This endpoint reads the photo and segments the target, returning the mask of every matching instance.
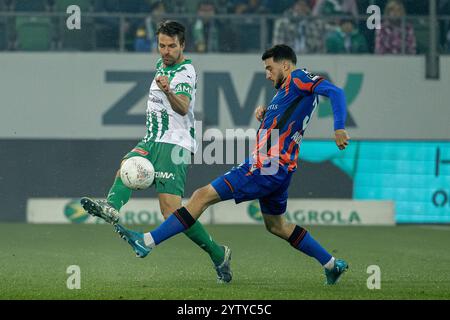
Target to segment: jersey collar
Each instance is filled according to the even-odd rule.
[[[288,86],[291,80],[291,73],[289,73],[287,77],[286,78],[286,79],[280,88],[280,89],[284,89],[287,85]]]
[[[189,59],[184,59],[183,61],[177,64],[176,64],[169,66],[163,67],[163,70],[168,71],[175,70],[177,69],[181,66],[187,64],[191,64],[191,60]],[[164,63],[162,63],[162,66],[164,66]]]

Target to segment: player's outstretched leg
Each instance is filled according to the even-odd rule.
[[[129,243],[135,252],[137,248],[143,245],[149,252],[159,244],[177,234],[185,231],[195,224],[196,220],[200,217],[204,210],[211,205],[220,201],[220,197],[211,185],[206,186],[196,190],[186,205],[176,210],[160,225],[155,229],[147,233],[139,233],[129,230],[116,223],[116,230],[124,240]],[[216,271],[223,276],[223,282],[229,282],[233,276],[230,268],[231,252],[228,248],[225,248],[226,258],[222,264],[216,267]]]
[[[333,268],[331,269],[325,268],[326,282],[328,285],[332,285],[336,284],[344,272],[348,270],[349,266],[348,266],[347,262],[341,259],[335,259]]]
[[[113,224],[119,222],[119,211],[122,206],[127,203],[130,198],[132,191],[124,185],[118,173],[117,174],[114,183],[110,190],[108,194],[107,200],[97,200],[97,201],[87,197],[83,197],[80,202],[84,209],[91,215],[95,217],[99,217],[109,223]]]
[[[190,228],[184,231],[185,235],[202,249],[208,253],[213,263],[215,270],[217,274],[217,281],[220,283],[229,283],[232,279],[232,275],[230,266],[231,258],[231,249],[227,246],[217,244],[212,237],[206,230],[200,222],[196,221]]]
[[[214,265],[217,275],[217,281],[220,283],[227,283],[231,282],[232,278],[231,263],[231,249],[227,246],[222,246],[224,251],[224,257],[221,263],[217,264]]]
[[[216,242],[199,221],[197,221],[183,233],[200,248],[206,252],[210,257],[213,263],[213,265],[217,274],[217,279],[219,283],[227,283],[232,280],[232,276],[230,268],[231,250],[226,246],[220,245]],[[172,212],[181,207],[181,196],[165,193],[159,193],[159,201],[161,210],[165,219],[167,219]]]
[[[98,217],[104,220],[108,223],[117,223],[119,220],[119,214],[117,210],[110,205],[107,201],[103,200],[94,200],[87,197],[83,197],[80,202],[82,206],[85,210],[87,212],[94,217]]]
[[[303,228],[297,225],[290,223],[288,223],[282,215],[277,215],[263,214],[265,224],[268,231],[288,241],[293,247],[311,257],[315,258],[325,269],[326,280],[326,284],[331,285],[335,285],[342,275],[348,268],[347,262],[341,259],[336,259],[325,249]]]
[[[114,224],[114,228],[116,232],[120,234],[121,238],[130,244],[134,251],[137,257],[142,258],[146,257],[150,252],[152,248],[149,248],[145,245],[144,236],[142,233],[139,233],[125,228],[119,224]]]

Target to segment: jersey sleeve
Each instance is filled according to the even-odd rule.
[[[196,74],[194,69],[191,65],[183,70],[178,72],[172,80],[171,83],[171,88],[176,95],[180,94],[184,95],[188,97],[192,100],[192,95],[194,91],[196,84]]]
[[[292,82],[293,80],[295,90],[300,93],[304,95],[309,95],[313,94],[315,89],[324,79],[323,77],[314,74],[309,72],[305,69],[297,69],[292,74]]]
[[[332,109],[334,116],[334,129],[336,130],[345,128],[345,124],[347,113],[346,108],[347,110],[346,100],[344,90],[336,86],[330,82],[326,80],[322,81],[316,86],[315,93],[329,98],[331,103]]]

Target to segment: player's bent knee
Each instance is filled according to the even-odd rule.
[[[206,187],[202,187],[196,190],[195,190],[192,196],[192,200],[199,204],[206,204],[208,201],[208,191],[204,188]]]
[[[211,205],[220,201],[220,198],[215,190],[211,185],[207,185],[196,190],[195,191],[189,201],[189,207],[194,207],[197,212],[197,210],[203,212],[208,207]]]
[[[281,236],[282,234],[282,228],[280,226],[276,225],[270,225],[266,224],[266,230],[271,233],[277,236]]]
[[[263,217],[265,226],[267,231],[275,235],[284,239],[288,239],[295,225],[292,224],[286,221],[284,216],[282,215],[276,215],[265,213],[263,213]]]
[[[200,202],[201,203],[207,204],[215,199],[215,197],[213,193],[212,193],[209,185],[200,188],[195,191],[192,198],[195,198],[195,200]]]
[[[181,207],[181,199],[179,200],[169,199],[165,197],[160,197],[159,202],[160,200],[160,209],[164,219],[167,219],[173,212]]]

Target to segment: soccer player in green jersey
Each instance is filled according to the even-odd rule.
[[[176,21],[164,21],[159,26],[157,32],[159,52],[161,56],[156,65],[156,75],[151,84],[147,103],[146,122],[147,132],[144,138],[125,156],[123,160],[136,156],[144,157],[151,161],[155,169],[155,185],[162,214],[166,218],[174,211],[181,206],[181,201],[184,191],[187,167],[192,153],[196,151],[197,147],[194,135],[194,110],[197,78],[195,69],[190,60],[185,58],[183,52],[185,45],[185,27]],[[226,283],[231,281],[232,273],[230,268],[231,250],[226,246],[222,246],[216,243],[198,220],[193,226],[184,232],[189,238],[210,255],[217,273],[218,281]],[[119,171],[111,188],[106,200],[96,201],[85,197],[81,199],[82,206],[89,214],[101,218],[110,223],[117,223],[119,219],[119,209],[129,201],[132,191],[124,185],[120,177]],[[172,154],[176,155],[177,161],[173,161]],[[140,258],[144,256],[137,254]]]

